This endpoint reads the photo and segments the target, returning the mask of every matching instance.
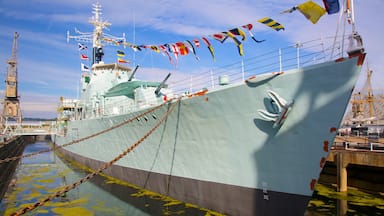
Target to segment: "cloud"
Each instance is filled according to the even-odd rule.
[[[25,117],[40,118],[55,118],[57,115],[57,105],[59,101],[59,98],[55,96],[49,96],[45,94],[40,94],[24,92],[20,97],[20,106],[22,111],[22,115],[24,119]]]
[[[226,28],[230,28],[256,21],[269,12],[260,4],[256,4],[251,1],[208,1],[198,0],[196,1],[153,1],[149,3],[145,1],[118,1],[114,4],[103,5],[105,15],[110,21],[119,26],[128,25],[132,26],[134,22],[137,27],[148,28],[164,32],[168,32],[186,36],[195,36],[215,33]],[[123,16],[121,14],[129,14]]]
[[[50,62],[36,62],[32,60],[26,59],[22,63],[19,68],[19,83],[20,87],[26,86],[33,87],[49,94],[57,94],[58,90],[64,90],[72,92],[77,89],[77,81],[80,77],[78,71],[80,67],[76,70],[66,67],[62,67],[54,63]]]

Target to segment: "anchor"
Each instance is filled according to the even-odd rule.
[[[287,117],[289,112],[293,106],[294,102],[293,100],[289,103],[275,92],[270,90],[268,90],[268,95],[271,99],[273,104],[276,105],[277,109],[277,113],[272,113],[266,110],[259,109],[258,112],[261,117],[266,121],[270,121],[275,122],[272,127],[275,128],[279,127],[283,124]]]

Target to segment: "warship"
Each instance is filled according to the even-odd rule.
[[[170,73],[162,80],[141,80],[136,78],[137,67],[133,69],[118,63],[107,63],[103,61],[105,39],[120,40],[104,34],[102,30],[110,24],[101,19],[100,4],[94,4],[92,17],[90,22],[94,27],[91,40],[93,47],[92,66],[81,75],[81,94],[78,99],[60,98],[58,122],[58,133],[52,138],[59,151],[65,156],[95,170],[109,163],[109,167],[102,172],[107,175],[182,201],[230,215],[303,215],[325,162],[359,75],[365,56],[360,36],[354,31],[349,36],[331,38],[339,41],[338,49],[334,49],[335,45],[325,48],[322,40],[315,50],[314,41],[289,46],[294,50],[291,54],[300,58],[288,58],[289,63],[275,61],[282,57],[280,48],[275,56],[264,55],[252,61],[265,66],[249,69],[252,60],[243,62],[239,68],[224,68],[202,74],[190,80],[167,83]],[[350,44],[347,51],[339,49]],[[125,151],[124,157],[114,159]],[[270,58],[276,67],[271,68]]]

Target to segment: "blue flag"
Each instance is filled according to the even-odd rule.
[[[340,9],[339,2],[338,0],[323,0],[325,8],[328,14],[331,14],[338,13]]]

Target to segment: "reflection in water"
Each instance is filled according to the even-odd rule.
[[[136,215],[221,215],[221,214],[186,203],[185,203],[142,189],[121,181],[103,176],[96,176],[89,181],[82,184],[78,187],[36,209],[32,211],[32,215]],[[44,153],[32,158],[27,158],[23,159],[15,177],[16,181],[16,185],[9,190],[2,202],[0,206],[0,214],[8,215],[24,207],[34,203],[56,192],[61,188],[78,180],[87,174],[86,170],[81,169],[73,163],[67,161],[63,161],[52,152]],[[34,152],[49,147],[46,142],[40,142],[27,146],[25,153]]]
[[[384,215],[384,193],[362,191],[356,188],[349,187],[347,192],[336,192],[336,185],[324,185],[318,184],[315,189],[314,194],[311,200],[308,205],[307,214],[305,215],[312,216],[332,216],[336,215],[340,216],[349,215],[364,215],[368,216],[375,215]]]

